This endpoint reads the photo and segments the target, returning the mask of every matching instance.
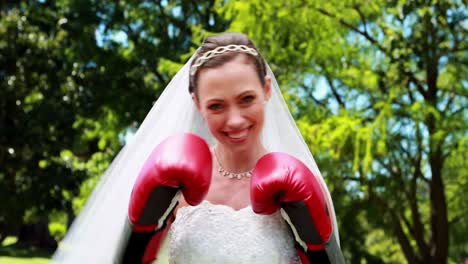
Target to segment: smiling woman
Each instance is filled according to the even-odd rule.
[[[331,197],[318,169],[291,116],[272,73],[258,50],[246,35],[238,33],[223,33],[206,39],[193,57],[177,74],[153,108],[133,139],[112,164],[103,181],[66,239],[55,260],[68,263],[99,262],[149,263],[156,259],[162,260],[165,253],[170,263],[301,263],[343,263],[339,242],[337,226]],[[121,208],[128,205],[128,219]],[[189,131],[195,134],[174,134]]]
[[[212,135],[216,138],[217,142],[213,149],[218,166],[217,170],[228,176],[234,176],[238,179],[242,175],[249,175],[258,159],[267,152],[260,139],[260,135],[264,125],[265,105],[271,96],[271,78],[267,75],[265,62],[255,46],[244,34],[226,33],[221,35],[208,37],[195,56],[191,71],[189,91],[196,106],[206,122]],[[234,200],[236,204],[249,205],[247,189],[238,191],[245,194],[244,201]],[[229,204],[227,200],[218,202]],[[230,204],[235,208],[235,204]]]

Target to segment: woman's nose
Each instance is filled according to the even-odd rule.
[[[245,120],[243,116],[242,111],[239,109],[233,109],[229,111],[229,112],[227,120],[227,126],[233,128],[238,128],[242,126]]]

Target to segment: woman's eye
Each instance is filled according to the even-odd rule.
[[[222,105],[220,104],[212,104],[208,106],[208,109],[211,110],[215,111],[218,110],[222,109]]]
[[[246,96],[242,98],[242,102],[245,103],[247,103],[252,102],[255,98],[254,96],[248,95],[250,96]]]

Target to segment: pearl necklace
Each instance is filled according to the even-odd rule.
[[[245,172],[237,173],[231,172],[223,168],[218,158],[216,149],[214,147],[214,155],[217,162],[219,168],[218,171],[221,175],[230,179],[236,178],[239,180],[243,178],[243,177],[248,178],[250,178],[252,174],[253,170],[253,169],[250,170]]]

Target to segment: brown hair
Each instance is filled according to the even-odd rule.
[[[197,59],[207,52],[221,46],[233,45],[244,45],[257,51],[258,55],[255,56],[245,53],[252,62],[255,68],[262,85],[265,83],[266,67],[264,59],[260,54],[257,48],[249,38],[245,34],[234,32],[227,32],[212,36],[206,38],[199,49],[197,51],[192,61],[191,67]],[[210,59],[201,65],[193,76],[190,76],[189,85],[189,92],[197,94],[197,82],[200,69],[207,68],[213,68],[218,67],[232,60],[240,54],[239,52],[226,52]]]

